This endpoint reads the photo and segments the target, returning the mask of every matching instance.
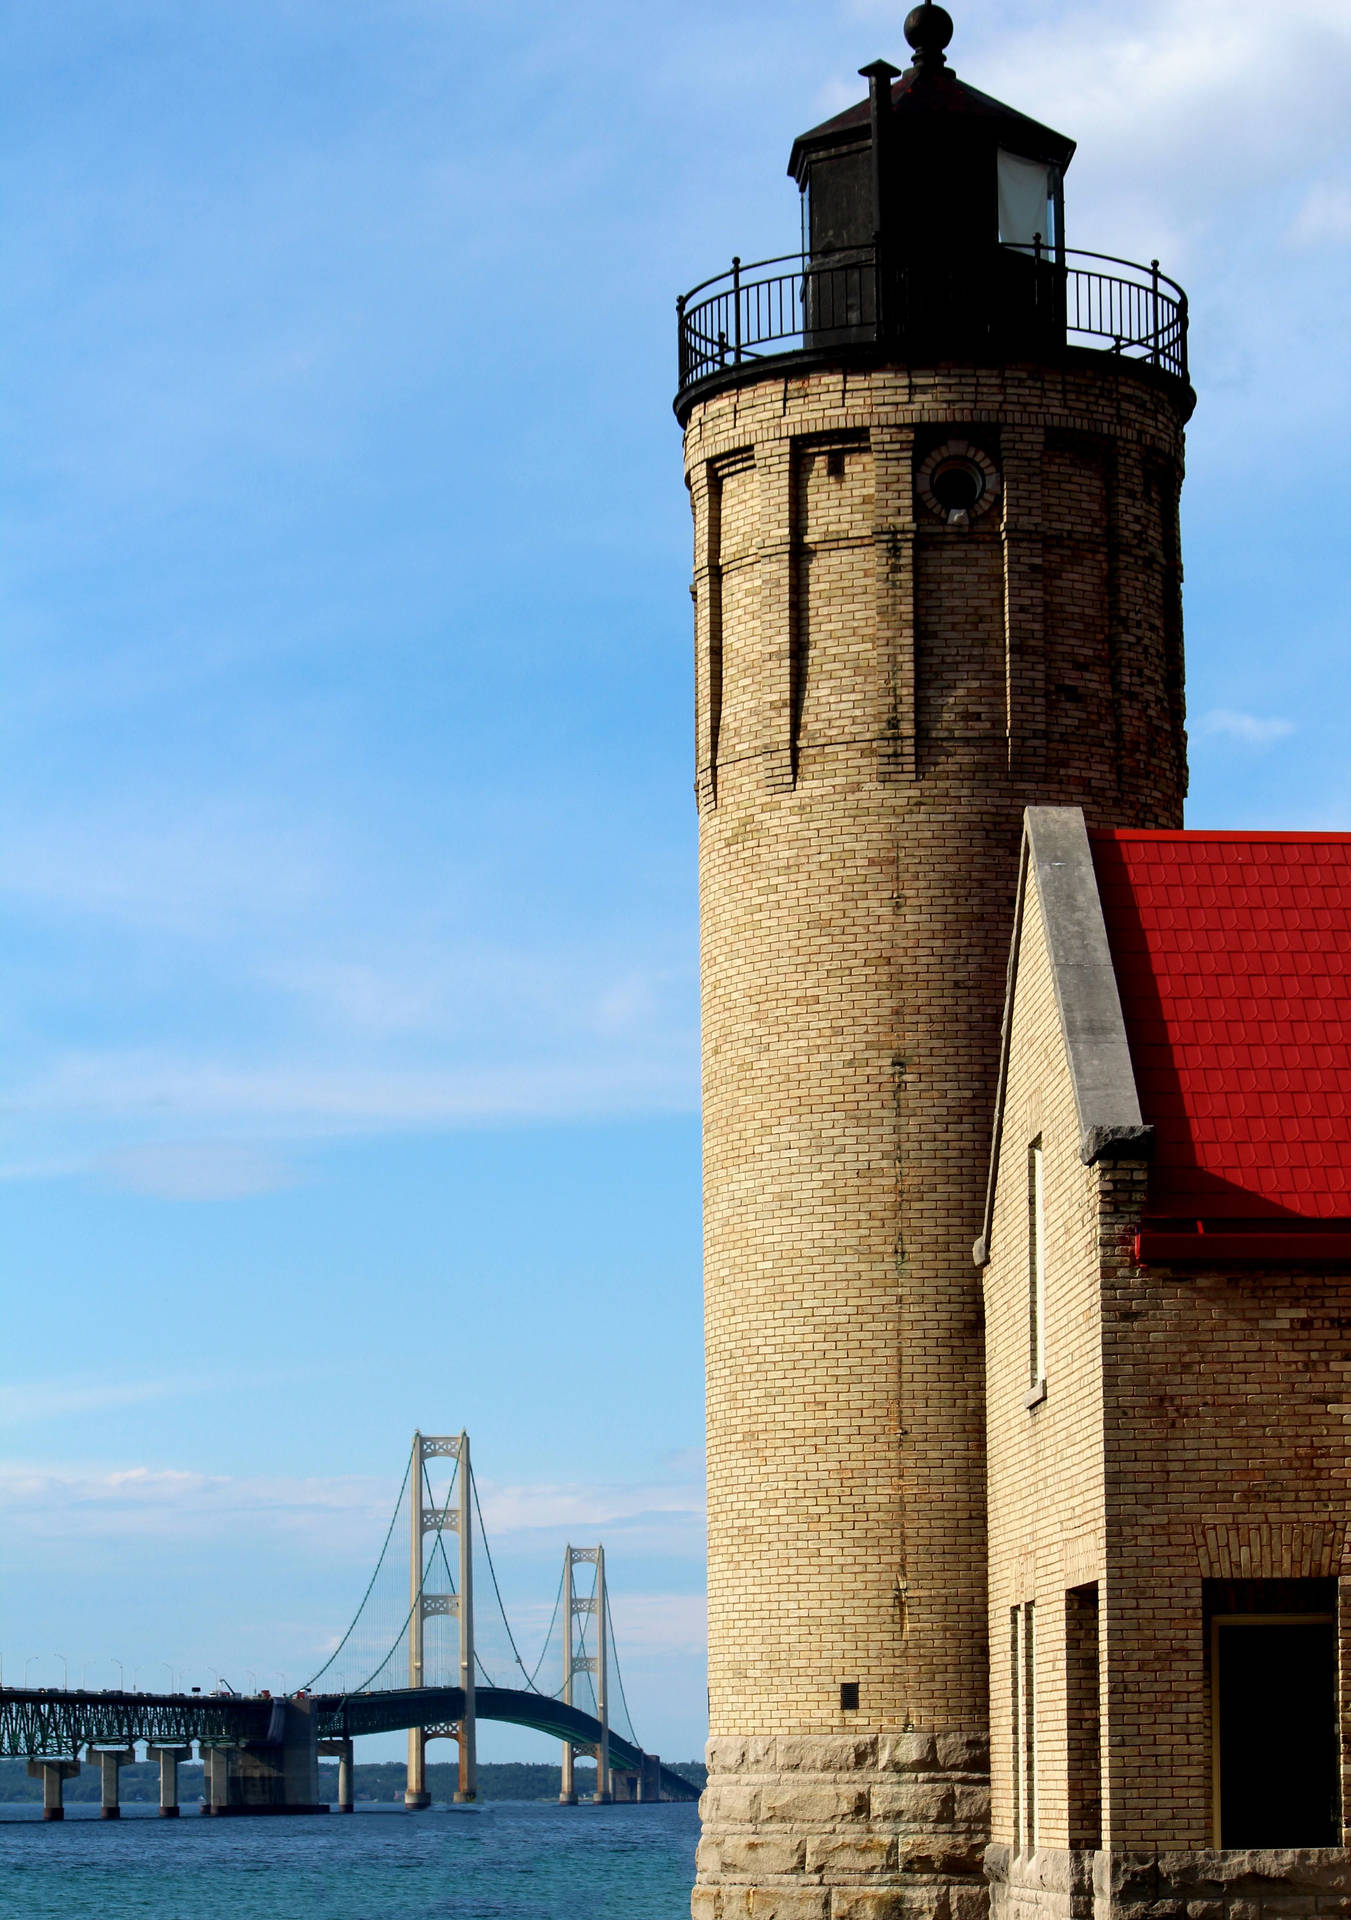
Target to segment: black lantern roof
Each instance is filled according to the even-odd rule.
[[[946,67],[930,75],[912,66],[892,82],[891,95],[892,110],[903,123],[921,115],[940,115],[982,122],[980,131],[1012,151],[1064,169],[1075,151],[1076,142],[962,81]],[[870,134],[870,103],[868,98],[795,138],[787,171],[802,186],[811,160],[824,151],[867,141]]]
[[[905,21],[906,36],[915,52],[914,63],[899,75],[883,61],[863,70],[866,76],[893,76],[889,93],[896,127],[922,136],[921,118],[929,116],[972,122],[971,135],[1064,170],[1075,151],[1076,142],[964,82],[947,66],[944,50],[953,31],[951,19],[941,7],[928,5],[915,8]],[[811,162],[823,153],[870,140],[872,102],[868,98],[797,137],[789,157],[788,172],[802,187]]]

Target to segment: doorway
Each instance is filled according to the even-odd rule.
[[[1210,1644],[1215,1844],[1224,1849],[1340,1846],[1341,1842],[1336,1612],[1289,1609],[1290,1588],[1321,1589],[1307,1600],[1323,1599],[1332,1582],[1280,1582],[1282,1611],[1211,1611]]]

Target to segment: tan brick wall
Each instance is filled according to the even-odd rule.
[[[695,521],[696,722],[703,949],[711,1728],[746,1767],[747,1740],[983,1731],[986,1717],[983,1389],[979,1283],[969,1253],[979,1225],[1018,837],[1024,804],[1083,801],[1100,824],[1177,825],[1184,741],[1171,679],[1177,581],[1150,552],[1119,477],[1145,466],[1171,474],[1166,511],[1175,513],[1181,426],[1169,396],[1105,358],[1098,369],[843,373],[763,379],[695,407],[685,437]],[[961,534],[915,506],[915,458],[951,430],[987,443],[1004,471],[1004,502]],[[1046,497],[1062,548],[1106,550],[1109,591],[1063,591],[1048,635]],[[1064,483],[1057,434],[1094,451],[1093,482]],[[709,1884],[756,1880],[750,1844],[719,1853]],[[1124,735],[1112,702],[1128,682],[1137,711]],[[859,1711],[841,1712],[839,1686],[859,1684]],[[761,1796],[750,1831],[775,1827]]]
[[[1102,1202],[1109,1257],[1103,1283],[1108,1601],[1106,1624],[1111,1763],[1103,1814],[1114,1846],[1202,1848],[1211,1844],[1209,1728],[1201,1584],[1203,1577],[1286,1578],[1326,1577],[1351,1572],[1344,1550],[1351,1457],[1351,1346],[1351,1276],[1300,1272],[1209,1272],[1135,1268],[1128,1255],[1142,1196],[1123,1179],[1104,1183]]]
[[[992,1840],[1014,1845],[1012,1719],[1008,1626],[1010,1608],[1035,1600],[1037,1629],[1037,1840],[1040,1847],[1066,1848],[1070,1843],[1065,1698],[1065,1591],[1103,1577],[1105,1542],[1097,1171],[1079,1163],[1079,1121],[1059,1019],[1034,868],[1028,876],[1015,986],[1007,1084],[985,1288],[991,1663]],[[1028,1150],[1039,1139],[1044,1150],[1046,1399],[1029,1409],[1031,1228]]]

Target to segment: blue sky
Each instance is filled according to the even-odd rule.
[[[861,94],[856,67],[902,51],[896,5],[439,4],[429,0],[51,0],[11,16],[0,141],[7,238],[1,281],[4,689],[0,762],[0,1240],[8,1284],[0,1394],[1,1638],[6,1674],[59,1677],[58,1652],[110,1685],[111,1663],[300,1679],[346,1623],[378,1546],[412,1429],[469,1428],[508,1594],[548,1609],[563,1541],[605,1538],[631,1702],[642,1738],[672,1756],[703,1741],[695,921],[685,500],[671,406],[674,294],[726,262],[792,246],[798,209],[783,167],[793,134]],[[955,68],[1080,141],[1067,184],[1069,243],[1164,264],[1191,292],[1197,410],[1184,500],[1194,825],[1350,827],[1346,322],[1351,223],[1351,25],[1339,0],[1204,0],[1190,6],[968,3],[956,11]],[[484,1736],[489,1756],[548,1751],[505,1730]]]

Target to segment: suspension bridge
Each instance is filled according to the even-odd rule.
[[[311,1677],[294,1695],[239,1694],[224,1683],[208,1694],[0,1688],[0,1757],[26,1757],[30,1773],[43,1779],[43,1819],[64,1817],[64,1784],[86,1761],[99,1766],[102,1817],[119,1816],[119,1770],[136,1759],[138,1744],[160,1765],[160,1814],[178,1815],[178,1766],[197,1748],[203,1767],[202,1813],[216,1816],[328,1812],[319,1798],[319,1759],[337,1757],[339,1813],[355,1810],[353,1742],[360,1736],[408,1730],[407,1807],[428,1808],[427,1742],[447,1738],[458,1748],[457,1802],[477,1797],[477,1727],[484,1720],[534,1729],[561,1742],[561,1801],[577,1803],[576,1757],[595,1757],[595,1801],[695,1799],[697,1789],[642,1748],[628,1713],[609,1603],[603,1545],[566,1546],[557,1592],[534,1666],[528,1669],[502,1597],[473,1472],[469,1436],[417,1434],[375,1567],[349,1626]],[[491,1605],[475,1609],[475,1567],[480,1557],[489,1577]]]

